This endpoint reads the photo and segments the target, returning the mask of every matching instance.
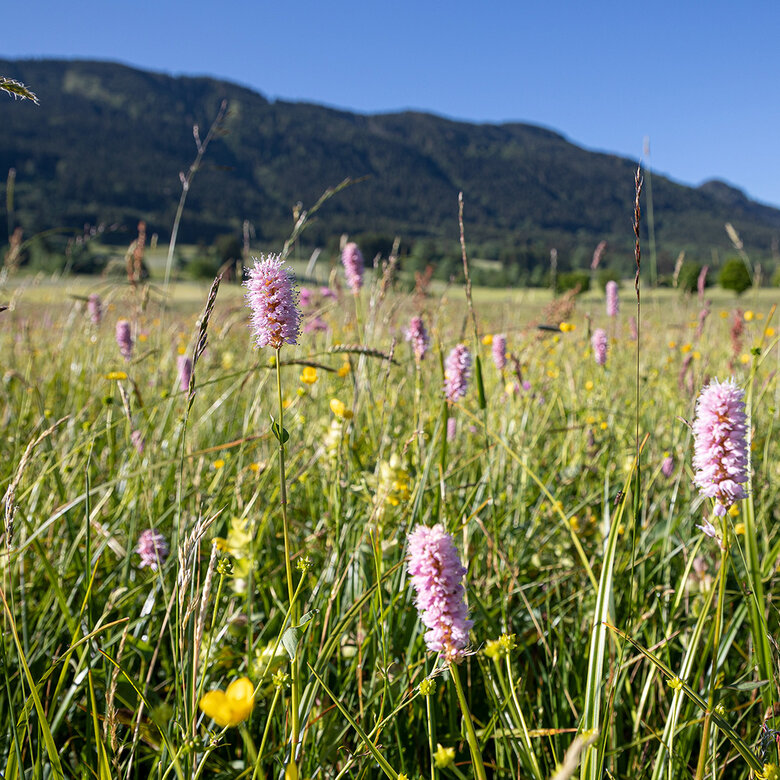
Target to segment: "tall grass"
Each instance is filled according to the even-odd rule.
[[[745,356],[730,354],[730,305],[716,303],[698,342],[694,301],[670,311],[643,299],[640,364],[623,315],[603,368],[592,360],[586,315],[599,319],[602,302],[579,304],[564,332],[537,331],[541,307],[524,310],[475,295],[471,314],[459,289],[425,299],[364,289],[361,328],[372,341],[359,345],[352,300],[316,297],[304,316],[320,315],[329,325],[281,353],[252,350],[242,299],[224,284],[204,321],[205,289],[198,308],[168,303],[165,319],[156,301],[126,286],[103,287],[106,319],[92,326],[80,300],[20,288],[1,317],[4,531],[1,563],[0,768],[4,777],[274,777],[432,777],[475,777],[475,750],[490,777],[689,777],[695,773],[707,711],[714,723],[705,776],[744,778],[778,757],[773,743],[777,612],[771,602],[778,556],[777,342],[768,306],[756,305],[746,327]],[[750,497],[728,521],[732,562],[723,584],[723,618],[711,707],[712,607],[718,580],[718,548],[696,529],[707,509],[693,489],[688,428],[696,396],[676,383],[681,362],[691,352],[695,389],[735,361],[737,381],[750,390],[753,483]],[[454,536],[468,570],[465,582],[473,625],[471,651],[458,669],[460,692],[444,663],[426,651],[404,564],[407,532],[441,519]],[[484,404],[475,385],[457,406],[458,432],[443,458],[442,371],[435,354],[416,365],[402,334],[412,314],[421,314],[442,351],[458,343],[467,316],[480,362]],[[250,716],[221,727],[198,707],[201,695],[247,676],[256,690]],[[158,570],[142,567],[134,549],[141,530],[160,530],[173,546]],[[494,369],[482,336],[506,331],[511,359],[504,376]],[[194,351],[206,335],[190,389],[181,392],[176,373],[177,354]],[[120,317],[131,320],[136,348],[129,363],[120,357],[112,329]],[[637,457],[637,430],[644,445],[638,496],[629,488]],[[287,569],[282,504],[286,500],[291,571]],[[671,477],[660,471],[667,450],[677,463]],[[301,381],[304,363],[317,367],[316,382]],[[279,444],[283,444],[285,482],[278,480]],[[289,686],[294,663],[301,683],[295,694]],[[355,416],[334,413],[333,397]],[[146,442],[140,451],[131,437],[136,430]],[[297,739],[297,762],[287,760]]]

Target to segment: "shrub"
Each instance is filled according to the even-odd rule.
[[[731,258],[726,261],[719,274],[719,282],[722,289],[733,290],[739,295],[746,290],[752,285],[752,279],[744,261],[740,258]]]
[[[590,274],[584,270],[576,270],[572,271],[564,272],[558,274],[557,285],[557,292],[562,293],[579,287],[579,293],[587,292],[590,288]]]
[[[685,293],[693,293],[697,291],[698,278],[702,270],[702,265],[694,261],[685,261],[681,267],[677,282],[678,288]]]

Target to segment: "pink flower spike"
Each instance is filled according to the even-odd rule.
[[[606,283],[606,311],[608,316],[615,317],[619,314],[619,291],[618,282],[611,280]]]
[[[607,335],[605,330],[599,328],[595,330],[592,335],[591,342],[596,363],[600,366],[604,366],[607,358]]]
[[[358,294],[363,284],[364,263],[364,259],[356,243],[350,242],[345,245],[342,254],[342,260],[348,285],[354,294]]]
[[[445,385],[444,390],[447,400],[453,403],[465,396],[469,380],[471,376],[472,360],[471,354],[465,344],[458,344],[449,354],[445,362]]]
[[[187,392],[188,391],[192,373],[192,361],[187,355],[179,355],[177,362],[178,375],[181,392]]]
[[[139,554],[141,560],[139,564],[139,568],[148,567],[153,571],[157,571],[160,565],[164,562],[168,555],[169,551],[169,546],[164,536],[159,532],[153,529],[147,529],[142,532],[139,537],[135,552]]]
[[[422,361],[428,349],[429,343],[429,337],[422,318],[418,316],[415,316],[410,319],[409,325],[405,333],[405,339],[411,343],[412,348],[415,360],[418,364]]]
[[[500,373],[505,368],[506,362],[506,336],[502,334],[500,335],[494,335],[492,342],[492,358],[497,369]]]
[[[408,569],[416,594],[415,605],[425,626],[429,629],[425,635],[425,642],[430,651],[441,653],[447,662],[457,662],[462,659],[469,641],[468,633],[473,624],[468,618],[468,612],[464,600],[465,591],[461,581],[466,572],[459,558],[453,539],[444,529],[442,525],[438,524],[431,528],[418,525],[408,537]]]
[[[277,350],[285,343],[293,345],[297,343],[300,326],[301,315],[298,308],[296,292],[292,275],[283,265],[280,256],[272,254],[266,257],[261,255],[261,259],[253,258],[254,266],[250,269],[248,278],[244,285],[247,290],[245,297],[251,313],[250,321],[258,348],[269,346]]]
[[[129,321],[125,319],[119,319],[116,324],[116,339],[121,355],[129,362],[133,351],[133,342],[131,334],[131,326]]]
[[[87,309],[91,320],[94,325],[99,325],[102,319],[103,311],[101,298],[98,294],[94,293],[89,295],[87,303]]]
[[[715,500],[714,514],[722,517],[734,502],[748,497],[744,487],[749,477],[749,432],[744,400],[744,392],[732,378],[722,383],[715,379],[702,390],[696,404],[696,417],[693,424],[694,442],[693,464],[695,471],[694,482],[702,494]]]

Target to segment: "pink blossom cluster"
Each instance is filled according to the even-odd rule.
[[[89,295],[87,302],[87,309],[91,320],[94,325],[99,325],[102,319],[103,312],[102,301],[99,295],[95,293]]]
[[[458,344],[448,355],[445,362],[445,385],[444,390],[447,400],[454,403],[465,396],[469,380],[471,376],[472,362],[471,353],[464,344]]]
[[[600,366],[604,366],[607,358],[607,335],[605,330],[599,328],[594,330],[591,339],[591,343],[596,363]]]
[[[154,571],[158,570],[159,566],[166,560],[169,552],[169,546],[163,534],[154,529],[146,529],[140,535],[135,550],[141,558],[140,567],[149,567]]]
[[[461,582],[466,570],[461,563],[452,537],[446,532],[440,523],[431,528],[419,525],[411,532],[408,542],[408,569],[416,594],[415,605],[425,626],[429,629],[425,635],[426,646],[432,651],[441,653],[447,662],[457,662],[462,659],[468,643],[468,633],[473,624],[468,618],[468,612],[464,600],[464,588]]]
[[[193,367],[191,359],[185,355],[178,355],[177,366],[179,382],[181,392],[187,392],[189,388]]]
[[[258,347],[270,346],[276,350],[284,344],[296,344],[300,328],[301,315],[299,310],[293,277],[289,271],[284,267],[280,256],[272,254],[266,257],[261,255],[261,259],[253,258],[255,264],[249,271],[248,280],[243,284],[247,290],[245,297],[250,310],[250,321]]]
[[[619,314],[619,291],[618,282],[611,280],[607,282],[605,290],[606,294],[606,311],[608,316],[615,317]]]
[[[421,317],[417,316],[413,316],[410,320],[409,325],[405,333],[405,339],[411,343],[414,356],[416,362],[420,363],[424,358],[429,346],[429,336]]]
[[[119,319],[116,324],[116,340],[121,354],[127,362],[130,360],[133,350],[133,341],[131,333],[131,325],[129,321],[125,319]]]
[[[349,242],[345,246],[342,252],[342,262],[345,272],[347,283],[354,294],[358,294],[363,284],[364,262],[363,256],[355,242]]]
[[[744,401],[744,392],[732,378],[724,382],[714,380],[701,391],[696,406],[696,417],[693,424],[694,442],[693,466],[695,470],[694,481],[702,494],[715,500],[714,514],[722,517],[734,502],[748,497],[744,486],[748,481],[749,454],[748,449],[748,426]]]
[[[502,334],[498,335],[494,335],[492,342],[492,357],[495,365],[498,371],[503,371],[506,365],[506,349],[507,343],[506,336]]]

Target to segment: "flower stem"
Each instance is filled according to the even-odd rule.
[[[470,711],[461,682],[457,665],[450,663],[449,668],[450,672],[455,688],[466,730],[466,734],[471,754],[475,775],[478,780],[486,780],[486,775],[476,734],[474,728]]]
[[[713,641],[709,696],[708,705],[703,724],[703,731],[695,779],[701,780],[704,776],[708,754],[710,735],[712,724],[712,713],[715,706],[715,700],[718,672],[718,655],[723,627],[723,616],[725,597],[725,589],[729,556],[729,531],[727,519],[724,514],[721,524],[721,558],[718,576],[718,597],[713,632]]]
[[[285,568],[287,582],[289,602],[292,610],[291,623],[295,625],[298,619],[298,611],[295,604],[295,590],[293,582],[291,560],[291,551],[289,537],[289,524],[287,512],[284,435],[284,407],[282,394],[281,375],[280,348],[276,348],[276,371],[279,419],[277,429],[279,448],[280,495],[283,525]],[[291,660],[291,744],[290,761],[294,763],[296,759],[295,754],[299,738],[299,715],[298,711],[299,695],[299,666],[296,659]]]

